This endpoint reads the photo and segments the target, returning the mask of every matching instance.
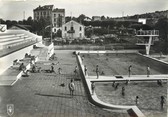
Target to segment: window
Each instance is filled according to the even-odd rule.
[[[54,22],[56,22],[56,18],[54,18]]]
[[[58,27],[61,27],[62,23],[60,21],[58,24]]]
[[[43,15],[46,15],[46,12],[44,10]]]
[[[73,26],[73,22],[71,22],[71,26]]]
[[[65,31],[67,31],[67,27],[65,25]]]
[[[82,36],[82,34],[80,32],[79,35],[80,39]]]
[[[56,14],[54,14],[54,17],[56,17]]]
[[[56,29],[54,29],[54,32],[56,32]]]
[[[81,26],[79,30],[80,30],[81,32],[82,28]]]
[[[74,30],[74,27],[71,27],[71,31]]]

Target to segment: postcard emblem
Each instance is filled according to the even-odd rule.
[[[11,116],[14,114],[14,104],[7,104],[7,113],[10,117]]]

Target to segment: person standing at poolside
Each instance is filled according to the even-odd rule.
[[[147,77],[149,77],[150,73],[150,68],[151,67],[147,66]]]
[[[71,96],[75,95],[73,94],[75,89],[75,85],[73,81],[73,79],[71,79],[71,82],[69,84],[70,96]]]
[[[140,104],[139,103],[139,97],[137,95],[135,101],[136,105]]]
[[[51,69],[51,71],[49,72],[53,73],[54,72],[55,74],[54,66],[52,64]]]
[[[96,70],[97,80],[99,77],[99,67],[100,66],[96,65]]]
[[[92,96],[94,94],[95,90],[95,86],[94,82],[91,82],[91,86]]]
[[[131,64],[128,68],[129,78],[131,74],[131,70],[132,66]]]
[[[112,86],[113,87],[115,87],[115,81],[113,81]]]
[[[165,109],[164,108],[165,99],[164,96],[161,96],[160,105],[161,103],[161,110]]]
[[[85,64],[84,68],[85,76],[87,75],[87,68]]]
[[[84,55],[81,57],[82,61],[84,60]]]
[[[59,66],[58,71],[58,73],[61,74],[62,72],[62,70]]]
[[[122,93],[121,91],[122,96],[125,96],[125,87],[123,85],[122,89]]]
[[[32,72],[35,73],[36,71],[36,67],[33,63],[32,65]]]
[[[74,72],[77,77],[78,72],[77,74],[77,67],[76,65]]]

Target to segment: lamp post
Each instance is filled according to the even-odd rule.
[[[51,44],[52,42],[52,23],[51,26],[51,35],[50,33],[51,39]]]
[[[50,27],[51,28],[50,32],[51,44],[52,42],[52,24],[47,26],[46,25],[45,30]]]

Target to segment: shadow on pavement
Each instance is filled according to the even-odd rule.
[[[63,95],[65,96],[61,95],[55,95],[45,94],[35,93],[35,95],[43,96],[50,97],[54,97],[67,98],[73,98],[69,95]]]
[[[87,96],[81,95],[74,94],[73,96],[78,96],[85,97]],[[70,94],[60,93],[62,95],[68,96],[69,95],[70,97]]]

